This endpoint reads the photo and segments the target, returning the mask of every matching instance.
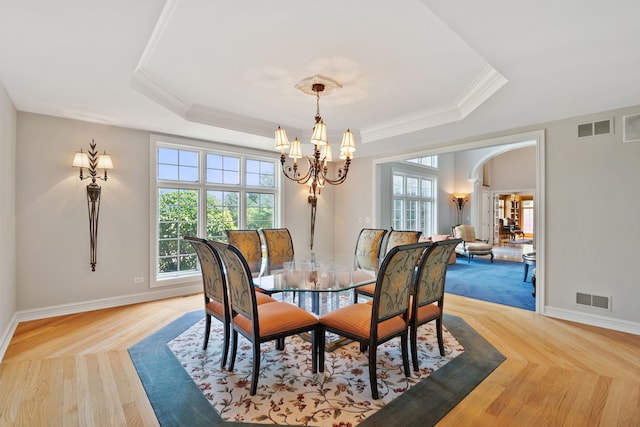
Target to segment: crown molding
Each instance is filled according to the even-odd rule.
[[[463,118],[459,109],[455,107],[452,107],[438,111],[420,112],[413,114],[404,116],[372,126],[367,127],[360,130],[361,137],[363,143],[373,142],[379,140],[413,132],[460,120]]]
[[[467,116],[507,83],[506,79],[492,67],[488,65],[482,71],[460,94],[455,101],[455,105],[436,111],[425,111],[406,116],[361,129],[362,143],[371,142],[417,131],[461,120]]]
[[[509,81],[490,65],[487,65],[483,71],[472,82],[456,99],[456,104],[461,113],[463,119],[499,90],[503,86]]]

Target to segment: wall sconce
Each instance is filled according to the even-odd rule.
[[[468,194],[453,194],[451,199],[455,206],[456,206],[458,218],[458,224],[462,224],[462,214],[465,204],[469,201],[469,197]]]
[[[101,192],[101,187],[97,184],[96,179],[107,181],[107,170],[113,169],[113,163],[106,151],[102,154],[98,154],[94,140],[92,139],[88,152],[79,151],[75,153],[72,166],[80,169],[79,174],[80,180],[91,178],[92,182],[87,185],[87,198],[89,218],[90,236],[90,254],[92,271],[95,271],[96,261],[98,222]],[[98,176],[97,170],[101,168],[104,172],[104,176]],[[87,176],[83,176],[83,170],[86,168],[90,174]]]

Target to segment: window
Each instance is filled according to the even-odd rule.
[[[434,215],[435,207],[435,179],[431,177],[420,176],[402,173],[393,171],[392,220],[392,225],[394,229],[405,230],[415,230],[422,231],[423,235],[428,236],[433,234],[435,219]]]
[[[279,224],[279,181],[274,160],[244,153],[231,153],[216,149],[211,145],[168,138],[152,137],[151,145],[152,155],[152,204],[155,208],[155,217],[152,226],[152,277],[156,287],[189,281],[199,274],[197,257],[191,245],[182,239],[185,235],[202,236],[211,239],[226,241],[225,229],[247,229],[272,228]]]
[[[435,168],[439,167],[437,165],[438,156],[424,156],[426,157],[422,157],[405,160],[408,162],[414,163],[425,166]]]

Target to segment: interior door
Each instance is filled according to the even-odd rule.
[[[492,235],[493,213],[493,203],[490,191],[481,191],[481,222],[480,239],[491,239]]]

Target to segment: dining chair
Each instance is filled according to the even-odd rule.
[[[261,238],[257,230],[250,230],[226,230],[227,239],[228,243],[236,247],[244,256],[248,264],[253,277],[259,276],[262,271],[263,266],[262,245]]]
[[[449,264],[449,258],[462,239],[450,239],[433,242],[424,252],[419,262],[412,293],[409,323],[411,354],[414,372],[419,370],[419,362],[417,356],[417,331],[418,327],[431,321],[436,320],[437,340],[441,357],[445,355],[442,328],[442,321],[444,301],[446,272]]]
[[[221,322],[224,330],[223,337],[223,350],[222,357],[220,361],[220,368],[227,364],[227,353],[229,353],[229,342],[231,319],[229,300],[229,294],[227,291],[227,284],[221,259],[216,250],[210,245],[208,240],[197,237],[185,236],[184,240],[188,241],[196,252],[202,274],[202,281],[204,297],[205,320],[204,341],[201,349],[206,350],[209,343],[209,337],[211,333],[211,317],[213,316]],[[277,301],[266,294],[261,294],[256,298],[257,304],[265,304]]]
[[[422,233],[421,231],[397,230],[391,229],[387,236],[384,254],[385,256],[393,247],[406,244],[417,243]],[[373,297],[375,287],[375,283],[371,283],[354,289],[354,301],[357,302],[358,295],[363,295],[369,297]]]
[[[356,244],[354,259],[354,271],[362,270],[366,270],[372,273],[371,276],[373,280],[380,269],[380,255],[384,238],[388,230],[384,229],[379,229],[363,228],[360,232]],[[357,289],[354,292],[354,303],[357,303],[358,294]]]
[[[283,270],[284,262],[294,262],[294,249],[292,239],[289,230],[286,228],[278,228],[276,229],[262,229],[260,230],[264,238],[266,249],[266,261],[265,274],[271,274],[275,270]]]
[[[406,245],[396,246],[385,256],[378,275],[373,300],[369,303],[359,303],[346,306],[321,316],[318,343],[318,362],[320,371],[324,371],[325,333],[330,332],[358,342],[369,349],[368,364],[372,397],[378,400],[377,367],[377,346],[396,337],[400,337],[400,343],[404,372],[406,376],[410,375],[407,346],[408,338],[409,302],[417,263],[428,244],[424,242]]]
[[[273,340],[278,342],[286,337],[304,332],[311,332],[312,338],[312,353],[311,357],[312,373],[317,373],[318,337],[318,318],[312,314],[294,305],[284,302],[277,301],[269,304],[257,304],[256,298],[259,293],[255,292],[249,267],[241,252],[233,246],[217,242],[212,242],[219,254],[226,269],[227,282],[229,290],[231,310],[231,323],[232,349],[229,370],[233,370],[238,346],[238,334],[242,335],[251,342],[253,349],[253,360],[252,379],[250,389],[250,395],[256,395],[258,380],[260,375],[261,343]]]
[[[183,238],[190,243],[194,249],[198,257],[203,281],[203,290],[205,305],[205,334],[203,348],[206,351],[210,337],[211,321],[213,316],[223,324],[223,354],[221,360],[221,368],[226,365],[229,346],[230,328],[231,321],[230,314],[230,307],[225,274],[222,262],[219,255],[210,242],[205,239],[188,236]],[[256,298],[259,305],[277,301],[265,294],[261,294]]]
[[[212,316],[222,322],[224,331],[223,336],[223,354],[221,360],[221,368],[226,365],[229,346],[230,326],[231,318],[230,320],[229,303],[225,278],[221,260],[214,250],[208,245],[206,240],[200,238],[185,236],[183,239],[188,241],[194,249],[198,257],[202,274],[205,308],[206,323],[203,350],[207,349],[210,334],[211,322]]]

